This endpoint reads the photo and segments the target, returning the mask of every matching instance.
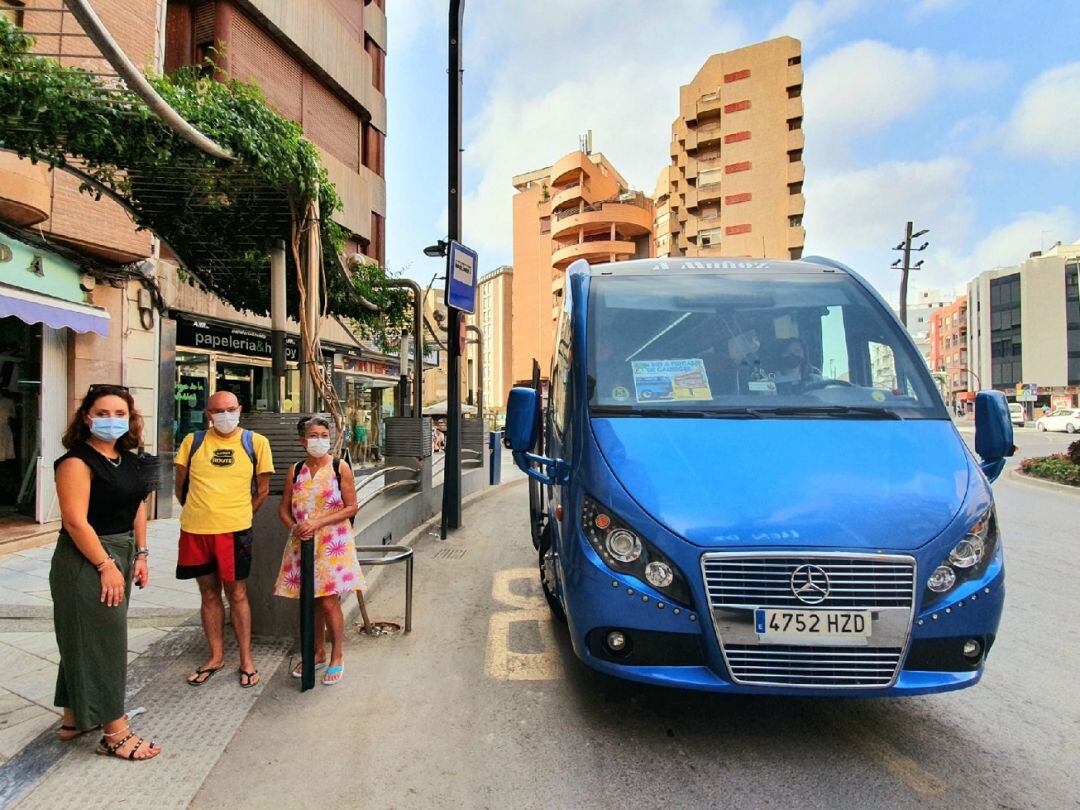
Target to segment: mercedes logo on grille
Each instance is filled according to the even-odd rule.
[[[828,576],[825,570],[818,566],[810,564],[802,564],[792,572],[790,579],[790,585],[792,593],[797,599],[806,604],[820,604],[827,598],[830,592],[830,584]]]

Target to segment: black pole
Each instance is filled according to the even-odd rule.
[[[301,541],[301,571],[300,618],[301,678],[301,692],[314,688],[315,674],[314,590],[314,539],[307,541]]]
[[[459,528],[461,523],[460,340],[462,313],[453,307],[448,307],[448,350],[447,443],[444,467],[441,537],[446,538],[448,530]],[[461,99],[462,71],[460,42],[464,0],[450,0],[449,8],[448,57],[448,237],[450,241],[460,241],[461,235]]]
[[[900,300],[899,304],[900,318],[903,325],[907,328],[907,306],[908,288],[910,268],[910,258],[913,227],[913,222],[909,220],[906,224],[905,238],[903,245],[903,253],[902,274],[900,290]]]

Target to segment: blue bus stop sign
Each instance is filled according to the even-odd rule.
[[[451,241],[449,246],[445,300],[446,306],[471,314],[475,312],[475,302],[478,256],[475,251],[455,241]]]

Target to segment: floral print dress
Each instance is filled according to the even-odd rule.
[[[365,589],[366,584],[358,562],[350,520],[343,520],[318,530],[312,541],[303,541],[291,535],[284,550],[281,567],[274,589],[274,595],[299,599],[301,582],[301,542],[314,542],[315,576],[315,598],[336,595]],[[330,464],[324,465],[313,474],[305,462],[292,483],[292,516],[297,523],[310,519],[315,520],[343,508],[343,500],[333,465],[335,461]]]

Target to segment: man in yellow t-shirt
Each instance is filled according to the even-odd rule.
[[[270,477],[274,470],[269,443],[264,436],[239,428],[240,404],[232,392],[220,391],[209,398],[205,415],[212,429],[191,434],[184,439],[176,455],[176,496],[183,504],[177,570],[177,579],[196,579],[200,590],[202,624],[211,652],[206,662],[187,678],[189,685],[200,686],[224,666],[224,608],[222,586],[229,601],[231,621],[240,653],[240,686],[250,688],[260,681],[250,653],[251,619],[245,581],[251,570],[253,516],[268,496]]]

